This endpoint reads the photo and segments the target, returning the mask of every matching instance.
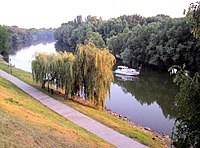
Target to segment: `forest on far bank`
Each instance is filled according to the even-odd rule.
[[[171,18],[166,15],[161,14],[156,16],[146,18],[139,15],[125,15],[107,20],[103,20],[94,16],[88,16],[84,19],[80,16],[78,16],[72,21],[62,24],[59,28],[55,29],[50,28],[48,29],[43,28],[39,29],[32,28],[30,29],[25,29],[14,26],[1,26],[0,29],[2,50],[0,49],[1,54],[5,54],[5,51],[8,49],[13,52],[17,49],[39,43],[44,42],[53,42],[55,37],[57,47],[62,45],[62,50],[74,52],[78,44],[86,44],[91,42],[99,48],[103,48],[107,47],[117,59],[120,59],[126,65],[131,67],[148,66],[155,67],[164,70],[166,70],[173,65],[179,65],[181,66],[185,64],[187,69],[194,72],[199,71],[200,67],[200,55],[199,48],[200,39],[193,36],[192,31],[192,25],[191,21],[188,17],[178,18]],[[5,33],[1,30],[7,31]],[[5,40],[2,38],[8,38]]]
[[[115,57],[122,60],[125,65],[133,67],[137,67],[141,65],[146,66],[152,66],[164,70],[166,70],[173,65],[186,65],[187,69],[194,72],[198,71],[200,68],[200,59],[199,44],[200,40],[194,37],[192,33],[192,24],[187,17],[179,18],[171,18],[166,15],[161,14],[156,16],[146,18],[139,15],[124,15],[117,18],[113,18],[108,20],[103,20],[94,16],[88,16],[84,19],[80,16],[78,16],[72,21],[67,22],[62,24],[59,28],[57,28],[54,34],[55,39],[60,46],[61,44],[65,51],[75,51],[78,44],[86,44],[90,42],[94,43],[97,47],[102,48],[107,47],[112,53]]]
[[[26,28],[21,28],[17,26],[1,26],[0,24],[0,54],[3,54],[5,57],[8,53],[13,52],[14,52],[21,48],[40,43],[44,43],[53,42],[54,40],[54,33],[55,29],[51,28],[45,29],[47,28],[35,29],[37,28],[24,29]]]

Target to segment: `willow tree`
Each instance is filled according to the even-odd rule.
[[[74,65],[77,72],[76,75],[77,81],[79,88],[79,90],[84,90],[87,99],[92,103],[99,108],[102,107],[103,109],[104,105],[104,101],[109,92],[111,83],[113,81],[113,77],[112,68],[115,63],[115,58],[106,48],[102,49],[97,48],[94,44],[90,43],[86,45],[79,45],[78,48],[76,58],[75,65]]]
[[[94,105],[98,108],[104,108],[104,101],[109,92],[111,83],[113,81],[113,77],[112,68],[115,63],[115,58],[106,48],[102,49],[97,48],[94,44],[89,43],[86,45],[79,45],[75,54],[64,52],[65,53],[45,54],[40,54],[42,53],[36,55],[36,59],[32,63],[32,69],[33,79],[37,82],[41,82],[43,89],[47,81],[49,91],[49,84],[52,84],[58,88],[63,89],[65,93],[65,97],[69,98],[77,94],[84,93],[86,99],[90,101]]]
[[[68,63],[72,62],[75,58],[73,54],[71,53],[63,52],[65,53],[55,53],[51,54],[39,53],[36,55],[35,60],[32,61],[32,71],[33,79],[37,82],[41,83],[42,84],[42,88],[45,88],[45,84],[48,83],[48,91],[49,89],[49,84],[57,85],[55,86],[58,88],[64,88],[65,85],[66,87],[65,81],[68,75],[68,68],[67,68],[69,64]]]
[[[55,59],[53,54],[49,55],[42,53],[40,53],[36,55],[36,59],[32,62],[32,72],[33,78],[36,82],[40,82],[42,84],[42,88],[45,88],[45,83],[48,82],[48,91],[49,89],[49,83],[52,79],[53,80],[54,75],[55,75],[54,71]]]
[[[64,64],[63,68],[64,72],[64,79],[63,84],[65,91],[65,96],[71,97],[72,95],[73,97],[74,92],[74,88],[75,74],[76,72],[73,67],[74,65],[75,56],[71,53],[64,52],[64,54],[62,54],[62,56]]]

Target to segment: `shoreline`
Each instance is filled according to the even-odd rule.
[[[136,128],[146,133],[148,133],[155,136],[156,137],[160,139],[163,143],[165,145],[168,147],[171,147],[171,137],[168,135],[164,133],[160,133],[151,129],[151,128],[143,126],[132,121],[125,116],[123,116],[120,114],[116,112],[112,111],[112,110],[105,107],[105,110],[102,112],[106,112],[108,114],[112,115],[114,117],[122,120],[129,124],[131,127],[132,128]],[[95,109],[97,108],[88,101],[82,98],[77,97],[79,96],[75,96],[71,98],[68,98],[68,100],[70,100],[81,105],[91,108]]]
[[[113,111],[110,109],[105,108],[105,111],[109,114],[126,122],[131,125],[132,128],[138,128],[144,132],[147,133],[151,134],[158,138],[162,140],[164,145],[167,145],[169,148],[171,145],[171,139],[169,135],[162,133],[157,132],[148,127],[145,127],[132,121],[125,116],[122,116],[122,115],[118,113]]]

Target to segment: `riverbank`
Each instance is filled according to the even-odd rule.
[[[0,128],[0,147],[54,147],[86,147],[108,147],[106,148],[115,147],[98,137],[83,129],[54,112],[43,105],[25,93],[15,85],[1,77],[0,78]]]
[[[71,107],[85,114],[90,117],[107,126],[131,138],[135,139],[144,144],[149,146],[150,147],[167,147],[166,143],[159,137],[146,131],[143,131],[135,125],[134,126],[129,123],[130,122],[124,121],[111,115],[106,112],[96,110],[92,108],[85,106],[82,105],[71,100],[64,100],[62,96],[60,96],[56,91],[53,95],[49,94],[48,94],[47,90],[45,90],[41,89],[39,85],[33,82],[31,74],[15,68],[13,70],[13,75],[18,78],[35,87],[40,90],[59,101],[64,103]],[[9,72],[8,66],[6,64],[0,63],[0,68],[8,72]]]
[[[129,120],[128,117],[124,116],[126,117],[124,117],[120,114],[109,109],[106,109],[106,111],[107,113],[112,115],[113,116],[122,120],[126,122],[133,128],[137,128],[146,133],[148,133],[155,136],[156,137],[160,138],[163,142],[163,144],[169,147],[171,146],[171,141],[170,136],[166,135],[167,134],[159,133],[154,131],[150,128],[148,127],[144,127]]]
[[[122,115],[118,113],[113,111],[110,109],[105,108],[104,112],[105,112],[110,115],[111,115],[116,118],[122,120],[124,122],[126,122],[125,126],[130,126],[132,128],[138,129],[143,132],[155,136],[152,139],[155,140],[155,137],[159,138],[165,146],[166,147],[170,147],[171,145],[171,141],[170,136],[162,133],[157,133],[159,132],[154,131],[150,128],[148,127],[144,127],[129,120],[128,117]],[[84,113],[85,114],[98,121],[102,123],[102,121],[97,118],[95,118],[95,115],[90,114],[90,109],[89,112],[86,112],[84,110],[87,110],[88,107],[91,108],[92,112],[96,110],[95,106],[94,106],[89,102],[86,100],[80,98],[74,97],[69,100],[71,100],[76,103],[80,104],[84,107],[78,106],[80,107],[76,107],[73,103],[73,105],[71,104],[70,106],[76,109],[81,112],[85,112]],[[123,134],[130,137],[132,136],[127,133],[125,133]],[[107,124],[108,123],[103,122],[104,125],[111,126]],[[84,108],[83,111],[81,108]],[[62,96],[63,98],[65,97],[63,96]],[[123,128],[122,126],[121,128]]]
[[[154,131],[150,128],[148,127],[144,127],[129,120],[129,118],[118,113],[113,111],[110,109],[105,108],[104,112],[106,112],[108,114],[112,115],[112,116],[121,120],[125,122],[133,128],[135,128],[139,129],[144,132],[147,133],[148,133],[155,136],[156,137],[157,137],[162,140],[163,144],[169,147],[170,147],[171,143],[171,141],[170,136],[162,133],[157,133],[159,132]],[[88,101],[81,98],[76,97],[72,97],[74,98],[69,99],[76,103],[83,105],[83,106],[91,108],[96,110],[96,107],[93,105]],[[75,108],[81,112],[82,112],[84,111],[77,109],[79,108]],[[59,94],[63,97],[64,99],[64,95]],[[94,116],[89,116],[92,117]]]

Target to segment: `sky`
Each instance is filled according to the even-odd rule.
[[[50,28],[48,27],[56,28],[60,26],[61,24],[69,21],[74,19],[77,15],[82,15],[84,19],[88,15],[101,17],[105,20],[123,15],[129,15],[138,14],[145,17],[154,16],[158,14],[163,14],[168,15],[172,17],[183,17],[183,10],[188,8],[189,4],[195,0],[97,0],[99,1],[91,0],[0,0],[0,6],[1,4],[0,13],[0,25],[4,25],[11,26],[15,25],[21,28]]]

